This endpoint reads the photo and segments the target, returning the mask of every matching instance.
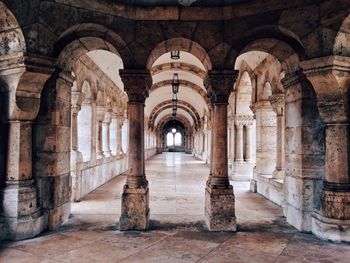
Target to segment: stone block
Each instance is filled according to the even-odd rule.
[[[149,225],[149,215],[150,211],[149,206],[149,192],[148,188],[131,189],[125,186],[124,187],[122,197],[122,202],[121,215],[119,223],[120,227],[120,230],[147,230]]]
[[[215,189],[207,187],[205,194],[205,219],[207,226],[210,231],[236,231],[237,227],[236,228],[235,205],[235,199],[232,188],[222,189]]]
[[[71,186],[70,177],[69,173],[62,176],[42,176],[37,178],[39,193],[39,201],[41,205],[44,209],[54,209],[70,201],[70,184]]]
[[[57,229],[64,223],[68,220],[70,214],[71,206],[70,200],[67,200],[69,201],[55,208],[48,211],[48,227],[50,230],[54,230]]]

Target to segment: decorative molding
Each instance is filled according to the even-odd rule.
[[[129,100],[129,102],[133,102],[144,103],[146,98],[148,97],[149,91],[152,85],[152,78],[150,73],[149,70],[137,69],[124,69],[120,70],[120,76],[124,84],[124,89],[128,96]]]
[[[210,70],[205,80],[204,81],[204,85],[208,91],[208,95],[213,105],[214,104],[227,104],[230,95],[234,88],[234,84],[238,75],[238,71],[234,70]]]

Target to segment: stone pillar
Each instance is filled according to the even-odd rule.
[[[245,148],[245,162],[250,163],[252,162],[252,129],[253,123],[247,123],[245,126],[246,135]]]
[[[2,84],[2,101],[6,106],[6,110],[3,108],[1,119],[4,123],[0,125],[2,129],[6,128],[6,131],[1,131],[2,135],[2,144],[5,143],[6,147],[2,147],[5,152],[1,153],[3,157],[7,156],[6,165],[1,162],[1,172],[4,176],[0,190],[0,225],[3,223],[6,227],[1,229],[0,237],[15,240],[33,237],[43,231],[47,226],[47,221],[38,202],[38,194],[33,175],[33,158],[32,154],[33,150],[32,121],[36,118],[40,105],[40,95],[44,85],[54,69],[54,62],[45,58],[32,58],[28,56],[24,61],[19,63],[17,59],[13,65],[11,59],[2,61],[7,66],[0,70],[0,80]],[[30,67],[33,62],[35,67]],[[6,232],[2,232],[5,228]]]
[[[235,162],[240,163],[244,162],[243,161],[243,123],[242,123],[239,121],[235,121],[236,131],[236,136],[237,134],[236,141],[236,147]]]
[[[132,230],[130,229],[145,230],[148,228],[149,216],[149,197],[148,182],[145,175],[145,157],[144,134],[144,106],[145,100],[148,95],[149,89],[152,83],[152,79],[148,70],[137,70],[125,69],[120,71],[120,75],[124,85],[124,89],[127,94],[129,99],[128,104],[129,138],[129,169],[126,183],[123,188],[120,224],[120,230]]]
[[[272,175],[276,164],[276,124],[276,116],[269,101],[259,101],[252,106],[252,109],[256,117],[256,149],[257,147],[256,165],[254,173],[255,175],[259,174],[266,175]]]
[[[288,223],[292,225],[300,231],[311,231],[312,212],[319,209],[322,183],[322,179],[324,172],[324,127],[318,112],[316,96],[312,86],[301,71],[288,73],[282,81],[285,91],[285,123],[286,127],[285,132],[285,149],[286,153],[285,176],[283,187],[284,197],[283,212]]]
[[[285,115],[284,98],[284,94],[276,94],[269,97],[270,102],[273,109],[277,116],[277,126],[276,155],[276,165],[275,169],[272,174],[273,178],[280,179],[284,179],[285,167]]]
[[[210,231],[236,231],[235,203],[233,189],[229,182],[228,169],[227,142],[227,111],[228,99],[233,87],[237,76],[237,72],[233,70],[210,70],[205,81],[205,85],[210,96],[213,107],[212,122],[212,145],[213,145],[211,157],[211,174],[207,182],[205,202],[205,211],[206,223]]]
[[[124,120],[124,116],[123,114],[119,114],[117,118],[117,155],[119,158],[124,155],[124,153],[122,147],[122,129]]]
[[[72,183],[71,198],[72,202],[79,200],[80,196],[80,189],[81,185],[79,173],[80,164],[83,160],[82,154],[79,150],[78,133],[78,114],[81,108],[81,104],[83,99],[82,93],[77,91],[72,91],[71,117],[71,147],[70,170]]]
[[[72,135],[71,142],[71,147],[72,151],[78,151],[78,119],[77,117],[80,110],[80,105],[74,104],[72,104],[71,111],[72,112],[71,115],[72,120],[71,127],[71,137]]]
[[[62,223],[68,220],[71,204],[71,186],[70,165],[71,149],[70,145],[71,139],[71,91],[74,79],[70,73],[56,71],[46,83],[41,95],[41,104],[39,114],[35,121],[33,132],[34,144],[34,163],[33,172],[34,170],[39,192],[39,200],[41,205],[48,217],[49,225],[49,229],[56,229],[60,227]]]
[[[329,56],[301,62],[301,66],[304,70],[305,75],[313,85],[317,96],[318,107],[322,119],[326,125],[325,166],[325,174],[322,192],[320,211],[313,214],[312,225],[312,230],[314,234],[324,239],[336,241],[343,241],[350,242],[350,161],[350,128],[349,104],[350,82],[350,58],[339,56]]]
[[[103,155],[107,157],[109,157],[111,156],[110,137],[110,128],[111,118],[111,114],[110,112],[106,112],[105,117],[102,123],[102,137]]]
[[[104,106],[96,106],[97,110],[96,117],[97,121],[96,130],[96,151],[97,159],[100,159],[104,157],[103,150],[103,122],[105,118],[105,110]]]

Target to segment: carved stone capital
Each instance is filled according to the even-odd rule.
[[[254,113],[255,115],[256,111],[261,110],[261,111],[272,110],[272,107],[270,102],[266,100],[264,101],[260,101],[255,103],[250,106],[251,109]]]
[[[71,94],[71,104],[72,114],[76,114],[80,111],[82,103],[85,97],[84,93],[83,93],[79,91],[72,91]]]
[[[279,94],[275,94],[269,97],[269,100],[273,109],[278,116],[283,116],[284,114],[284,110],[285,104],[284,97],[285,97],[283,93],[277,93]]]
[[[120,72],[120,76],[124,84],[124,90],[127,94],[129,99],[129,102],[135,102],[144,103],[149,93],[149,89],[151,88],[152,84],[152,78],[150,73],[149,70],[131,69],[121,69]]]
[[[329,56],[327,57],[316,58],[306,61],[302,61],[300,64],[304,71],[304,73],[307,78],[312,84],[316,92],[319,111],[321,116],[325,123],[332,123],[349,122],[349,105],[348,100],[350,85],[350,58],[341,56]]]
[[[100,122],[104,121],[106,112],[106,110],[104,106],[96,106],[96,113],[97,121],[101,121]]]
[[[252,126],[254,123],[254,117],[251,115],[234,115],[234,122],[236,126]]]
[[[214,104],[227,104],[230,94],[233,90],[236,79],[238,75],[238,71],[234,70],[210,70],[205,80],[204,81],[204,85],[208,91],[208,95],[213,105]]]

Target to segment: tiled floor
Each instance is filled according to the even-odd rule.
[[[147,161],[146,172],[150,185],[151,227],[149,232],[118,232],[117,226],[120,210],[120,193],[126,177],[120,176],[86,196],[81,202],[72,205],[72,216],[68,223],[59,231],[47,233],[34,239],[16,242],[3,242],[0,249],[0,262],[157,262],[318,262],[322,263],[339,262],[350,263],[350,244],[337,244],[321,241],[309,234],[301,234],[285,222],[279,207],[256,194],[250,193],[246,182],[234,182],[238,228],[238,233],[213,233],[206,231],[203,220],[204,200],[204,187],[208,172],[207,166],[191,156],[177,153],[169,153],[157,156]]]

